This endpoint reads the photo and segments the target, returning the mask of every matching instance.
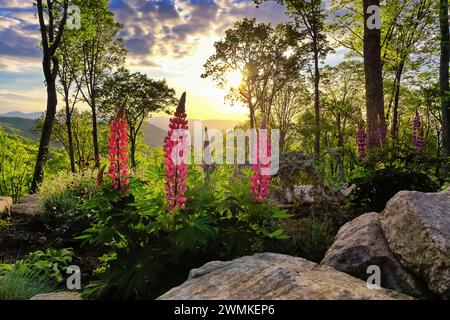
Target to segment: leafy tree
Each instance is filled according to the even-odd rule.
[[[108,121],[112,119],[120,106],[128,97],[128,102],[126,116],[128,122],[129,130],[131,161],[132,167],[136,169],[136,145],[138,136],[144,123],[148,118],[152,112],[169,112],[171,107],[175,105],[177,101],[174,90],[168,86],[165,80],[154,80],[139,72],[131,73],[126,68],[121,68],[105,80],[102,86],[98,91],[100,105],[99,111],[104,118]]]
[[[79,31],[74,29],[75,30],[67,30],[63,36],[61,46],[59,53],[60,67],[58,74],[59,78],[59,92],[63,98],[65,107],[65,124],[67,132],[67,144],[65,144],[70,160],[71,172],[76,173],[75,159],[75,155],[73,139],[72,119],[75,109],[76,104],[80,99],[80,84],[76,82],[76,77],[80,76],[80,66],[82,65],[80,47],[76,45],[79,35]]]
[[[325,22],[325,14],[322,8],[322,0],[275,0],[279,3],[285,3],[288,12],[295,22],[298,30],[308,42],[304,47],[311,55],[313,66],[314,92],[315,131],[315,140],[314,147],[316,159],[320,154],[320,100],[320,60],[325,58],[327,52],[331,49],[326,38],[324,20]],[[257,5],[264,1],[274,1],[272,0],[253,0]]]
[[[323,98],[322,104],[324,107],[324,114],[326,118],[331,124],[328,129],[337,137],[336,164],[336,169],[338,176],[341,181],[344,179],[344,161],[346,154],[346,150],[345,146],[349,137],[355,137],[357,124],[362,120],[362,100],[363,93],[361,89],[363,85],[362,72],[362,65],[354,61],[344,61],[334,67],[327,66],[323,69],[322,74],[324,89],[322,96]],[[350,144],[353,145],[353,139]],[[348,132],[349,127],[351,131]]]
[[[293,47],[292,38],[293,34],[291,28],[285,25],[278,25],[274,28],[270,24],[256,23],[256,19],[245,19],[234,24],[233,28],[227,30],[224,39],[215,43],[216,52],[205,62],[203,78],[211,77],[219,86],[225,88],[228,83],[228,77],[230,73],[237,72],[242,76],[242,80],[237,87],[231,87],[229,98],[233,101],[239,101],[245,103],[249,109],[250,117],[250,127],[255,128],[255,117],[258,110],[269,118],[271,114],[271,108],[276,93],[289,78],[297,76],[298,70],[297,62],[293,55],[287,55]]]
[[[39,146],[33,178],[31,188],[34,193],[43,179],[43,171],[47,158],[50,139],[54,120],[56,112],[57,102],[56,79],[59,68],[59,61],[57,57],[57,51],[59,48],[64,31],[64,27],[67,19],[68,0],[66,0],[62,3],[55,0],[47,0],[46,5],[44,5],[42,0],[37,0],[36,4],[40,28],[41,38],[41,46],[43,54],[42,64],[47,90],[47,103],[45,119]],[[46,14],[48,21],[45,21]]]
[[[82,63],[80,78],[76,77],[77,85],[80,86],[82,96],[85,102],[90,106],[92,114],[92,133],[94,156],[96,160],[96,166],[99,167],[99,145],[97,117],[98,108],[97,103],[98,94],[97,92],[102,82],[109,73],[116,67],[123,63],[127,52],[124,48],[123,41],[117,36],[122,26],[114,21],[114,16],[109,7],[109,1],[105,0],[78,1],[81,9],[81,25],[80,36],[78,45],[80,46]]]

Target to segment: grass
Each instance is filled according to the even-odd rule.
[[[0,275],[0,300],[27,300],[38,294],[51,292],[55,291],[55,284],[49,279],[29,270],[29,269],[17,263],[16,266]]]

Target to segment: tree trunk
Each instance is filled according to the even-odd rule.
[[[367,21],[371,14],[367,12],[367,8],[372,5],[375,5],[379,7],[379,0],[363,0],[364,20],[364,66],[365,78],[366,100],[366,107],[368,131],[368,144],[369,148],[380,146],[380,140],[378,136],[378,129],[385,125],[384,107],[383,84],[382,74],[381,51],[380,38],[381,40],[381,30],[376,28],[370,30],[367,25]]]
[[[47,106],[46,113],[41,136],[35,168],[32,182],[31,187],[31,192],[34,193],[37,191],[39,186],[43,180],[44,171],[44,167],[47,160],[49,146],[54,120],[56,115],[57,99],[57,95],[55,83],[55,80],[46,82],[47,88]]]
[[[131,166],[134,170],[137,166],[137,164],[135,156],[136,148],[136,135],[131,135],[130,137],[130,141],[131,147],[130,145],[131,162]]]
[[[66,108],[65,106],[66,116],[66,126],[68,137],[68,150],[70,161],[71,171],[74,175],[76,172],[75,162],[74,147],[73,142],[72,121],[72,116],[70,108],[70,104],[68,98],[68,93],[66,93],[65,96],[65,100]]]
[[[99,153],[98,133],[97,122],[97,117],[96,102],[94,96],[93,96],[91,104],[92,114],[92,131],[93,143],[95,162],[95,167],[98,169],[100,166],[99,158],[100,160]]]
[[[319,62],[319,58],[317,46],[316,41],[314,44],[315,48],[314,53],[314,93],[315,97],[314,101],[315,119],[315,135],[314,152],[317,160],[320,156],[320,107],[319,102],[320,104],[319,87],[320,77]]]
[[[440,89],[441,101],[442,123],[442,146],[443,154],[446,158],[450,156],[450,114],[449,81],[449,68],[450,48],[449,29],[448,0],[440,0],[440,19],[441,41],[440,68]],[[447,163],[445,170],[445,174],[448,174],[450,168]]]
[[[404,64],[404,60],[402,60],[399,65],[396,73],[395,82],[395,92],[394,96],[393,115],[392,122],[391,135],[393,139],[396,139],[398,135],[398,114],[399,100],[401,84],[401,78],[403,70]]]
[[[341,181],[343,180],[344,176],[344,141],[342,123],[341,118],[341,114],[339,111],[337,115],[338,133],[338,146],[339,152],[338,150],[337,168],[338,176]]]

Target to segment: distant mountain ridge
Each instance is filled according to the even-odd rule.
[[[152,147],[159,147],[163,146],[164,140],[168,132],[169,118],[156,117],[149,119],[144,127],[144,142]],[[242,122],[231,120],[220,120],[216,119],[206,120],[188,119],[189,123],[189,131],[192,138],[194,133],[194,122],[197,121],[201,122],[201,128],[202,132],[206,126],[209,129],[217,129],[223,131],[227,129],[233,129]]]
[[[38,119],[42,114],[44,112],[38,112],[26,113],[18,111],[13,111],[2,114],[0,114],[0,117],[17,118],[29,119],[34,120]]]

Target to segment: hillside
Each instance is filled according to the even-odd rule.
[[[29,139],[36,140],[37,138],[32,132],[35,125],[35,120],[31,119],[16,117],[8,117],[0,116],[0,123],[4,127],[6,132],[19,135]]]

